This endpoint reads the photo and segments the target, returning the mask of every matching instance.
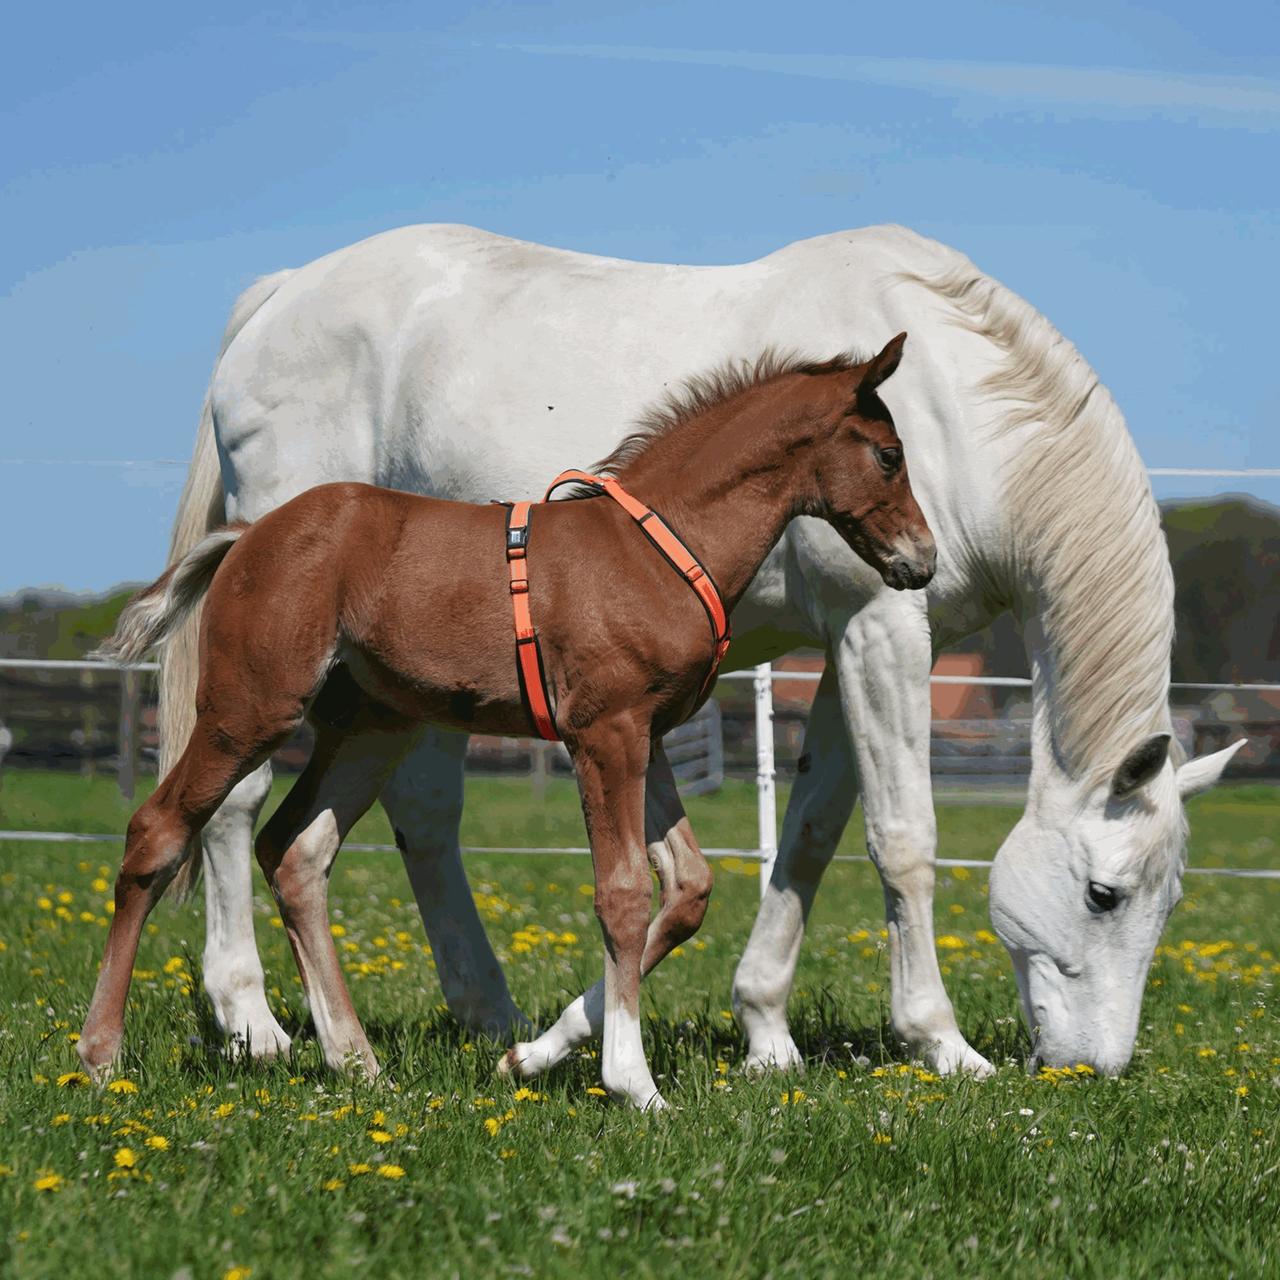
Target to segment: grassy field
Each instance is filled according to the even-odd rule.
[[[428,950],[395,855],[346,853],[333,877],[332,916],[355,999],[389,1082],[359,1086],[326,1075],[308,1032],[294,966],[270,901],[259,895],[257,927],[274,1005],[298,1038],[295,1060],[260,1067],[221,1056],[199,988],[202,911],[162,906],[142,942],[119,1075],[105,1091],[82,1084],[73,1046],[99,959],[118,847],[5,843],[0,853],[0,1274],[230,1277],[640,1274],[808,1276],[865,1271],[883,1275],[1264,1276],[1280,1274],[1280,996],[1280,883],[1191,876],[1153,967],[1136,1061],[1124,1079],[1027,1078],[1010,963],[987,928],[983,872],[940,874],[936,928],[946,979],[968,1038],[1002,1067],[987,1083],[941,1080],[898,1056],[884,1033],[887,997],[880,891],[867,864],[837,863],[827,879],[804,950],[791,1011],[808,1065],[804,1076],[747,1080],[727,992],[758,898],[755,866],[724,859],[703,933],[657,971],[644,994],[650,1059],[675,1113],[651,1118],[609,1105],[598,1093],[598,1060],[588,1052],[523,1091],[494,1076],[500,1046],[467,1039],[443,1012]],[[545,1020],[599,970],[586,858],[474,857],[471,882],[520,1004]],[[1262,788],[1234,788],[1192,803],[1192,864],[1280,865],[1280,795]],[[121,831],[128,815],[108,781],[8,772],[0,790],[0,828]],[[479,779],[470,785],[464,840],[471,845],[583,843],[572,787],[557,783],[540,811],[529,813],[527,783]],[[939,810],[943,855],[989,858],[1017,816],[1011,808],[955,808]],[[749,787],[735,786],[689,806],[705,845],[751,843],[755,811]],[[382,818],[369,818],[356,837],[388,840]],[[844,851],[862,852],[854,829]]]

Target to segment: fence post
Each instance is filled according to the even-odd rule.
[[[120,705],[118,727],[118,753],[117,780],[120,793],[127,800],[132,800],[134,796],[136,775],[137,727],[139,707],[140,679],[138,671],[127,669],[121,672],[120,689]]]
[[[760,892],[763,897],[771,877],[777,851],[777,814],[775,780],[776,775],[774,749],[772,681],[771,664],[765,663],[754,667],[755,725],[757,768],[758,824],[758,840],[761,857],[760,874]]]
[[[551,753],[554,744],[544,741],[536,740],[531,743],[530,769],[532,794],[536,804],[545,805],[551,769]]]

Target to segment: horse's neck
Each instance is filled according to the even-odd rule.
[[[746,409],[712,410],[715,422],[678,428],[652,444],[645,454],[619,472],[619,483],[663,516],[711,574],[728,609],[732,611],[793,516],[811,510],[813,483],[788,445],[812,426],[801,413],[787,419],[785,427],[756,392],[750,393],[752,402]]]

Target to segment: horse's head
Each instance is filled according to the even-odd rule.
[[[816,512],[832,524],[848,544],[895,589],[922,588],[932,579],[936,563],[936,544],[912,491],[904,451],[889,411],[877,390],[898,368],[906,338],[905,332],[891,340],[874,359],[844,372],[837,380],[838,401],[831,428],[818,443],[814,457],[817,492]]]
[[[1240,744],[1175,767],[1169,757],[1169,735],[1160,733],[1136,745],[1109,779],[1080,789],[1058,775],[1033,781],[1027,810],[999,851],[991,873],[989,907],[993,927],[1012,955],[1024,1014],[1033,1040],[1033,1063],[1052,1067],[1085,1064],[1103,1074],[1119,1074],[1132,1056],[1147,973],[1163,926],[1180,897],[1187,833],[1181,801],[1214,785]]]

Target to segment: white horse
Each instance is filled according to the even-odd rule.
[[[1027,810],[998,853],[989,888],[992,923],[1011,953],[1037,1059],[1119,1072],[1132,1055],[1146,973],[1162,926],[1178,898],[1187,837],[1180,798],[1215,783],[1234,749],[1182,764],[1171,747],[1168,695],[1173,589],[1168,557],[1145,472],[1116,406],[1077,352],[1037,312],[952,250],[900,228],[879,227],[800,241],[754,263],[715,269],[632,263],[549,249],[453,225],[395,230],[254,284],[236,304],[215,371],[173,537],[177,556],[224,519],[252,519],[322,481],[357,480],[465,500],[532,495],[564,466],[589,464],[610,450],[656,390],[735,355],[771,345],[830,355],[908,328],[912,348],[887,396],[908,448],[915,490],[940,546],[938,571],[927,593],[893,593],[820,522],[796,520],[737,611],[730,664],[742,667],[812,643],[827,653],[773,875],[734,983],[733,1003],[748,1038],[750,1067],[800,1065],[785,1013],[805,922],[821,878],[860,792],[869,848],[884,885],[889,936],[892,1028],[907,1049],[942,1072],[991,1069],[961,1034],[937,967],[932,913],[936,835],[929,776],[930,670],[937,651],[1011,608],[1022,625],[1033,677],[1033,761]],[[465,738],[426,731],[383,794],[451,1009],[465,1024],[497,1033],[524,1026],[474,908],[458,850]],[[208,912],[204,980],[222,1029],[264,1055],[289,1044],[267,1007],[251,921],[250,833],[270,782],[265,768],[242,783],[204,834]],[[182,750],[194,711],[191,631],[169,647],[161,680],[165,763]],[[598,988],[513,1056],[525,1075],[551,1065],[600,1028]],[[672,861],[660,844],[649,851],[659,869]]]

